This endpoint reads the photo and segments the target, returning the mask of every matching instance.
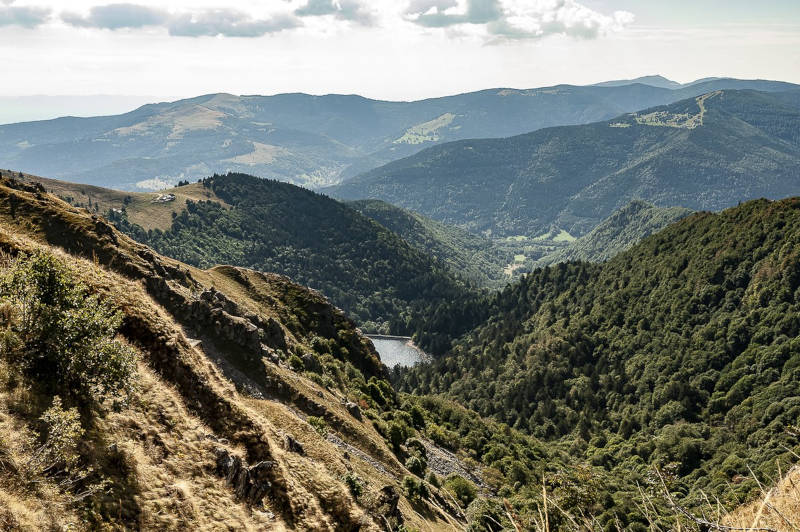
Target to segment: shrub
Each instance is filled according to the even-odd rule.
[[[363,484],[360,478],[352,472],[349,472],[344,475],[343,480],[347,486],[352,496],[357,499],[362,495],[363,491]]]
[[[288,362],[289,366],[295,371],[300,371],[304,370],[305,366],[303,361],[300,357],[295,354],[293,354],[289,357]]]
[[[328,429],[328,424],[323,418],[314,416],[309,416],[307,419],[308,422],[317,433],[324,437],[327,435]]]
[[[408,438],[411,434],[411,428],[402,421],[393,420],[388,425],[388,439],[396,452],[399,451],[400,447]]]
[[[418,405],[414,404],[410,410],[410,414],[413,426],[417,429],[423,429],[426,423],[425,421],[423,409]]]
[[[411,476],[405,476],[402,482],[403,491],[407,498],[411,500],[421,500],[429,497],[429,492],[426,485],[422,482]]]
[[[0,330],[0,355],[47,386],[66,396],[87,400],[101,401],[109,397],[117,401],[126,399],[136,387],[136,353],[128,346],[114,339],[123,317],[106,302],[89,294],[85,286],[75,280],[65,265],[50,253],[38,252],[29,257],[22,256],[14,260],[0,276]]]
[[[367,391],[369,395],[378,405],[382,406],[386,404],[386,399],[378,386],[375,382],[369,382],[367,387]]]
[[[38,474],[52,473],[60,470],[70,471],[76,468],[80,458],[77,449],[84,432],[80,422],[80,416],[76,408],[64,409],[60,396],[55,396],[51,405],[40,418],[44,425],[46,434],[43,444],[36,449],[28,465],[31,473]]]
[[[428,465],[422,460],[416,456],[412,456],[406,461],[405,465],[408,470],[412,473],[422,478]]]
[[[409,452],[413,453],[423,459],[427,458],[427,450],[424,444],[419,439],[415,438],[411,438],[406,441],[406,446],[409,450]]]
[[[457,474],[452,474],[447,477],[444,486],[461,504],[465,508],[474,500],[477,495],[477,489],[472,483],[463,477]]]
[[[506,516],[506,512],[499,501],[488,499],[475,499],[469,506],[466,511],[468,523],[467,532],[476,532],[480,531],[497,532],[510,529],[511,525]]]

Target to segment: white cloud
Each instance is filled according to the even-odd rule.
[[[301,17],[314,16],[324,16],[331,15],[338,19],[355,22],[365,26],[371,26],[375,24],[377,19],[374,14],[363,4],[355,0],[308,0],[306,4],[295,10],[294,14]]]
[[[51,12],[49,8],[26,6],[13,6],[14,0],[2,0],[3,6],[0,6],[0,27],[16,25],[26,28],[34,28],[46,22]]]
[[[575,0],[464,0],[453,9],[455,3],[444,0],[412,0],[406,13],[409,21],[421,26],[431,28],[446,28],[465,25],[480,26],[491,41],[537,39],[551,35],[564,35],[577,38],[592,39],[612,31],[619,31],[633,22],[634,14],[624,11],[617,11],[610,15],[606,15],[587,7]]]
[[[226,8],[191,11],[170,12],[162,9],[136,4],[121,3],[92,7],[86,16],[68,12],[60,14],[62,21],[72,26],[113,30],[149,27],[165,27],[170,35],[186,37],[215,36],[219,35],[231,37],[259,37],[264,35],[298,27],[302,25],[300,20],[288,14],[279,14],[263,19],[257,19],[242,11]]]

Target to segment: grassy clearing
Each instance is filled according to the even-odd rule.
[[[87,208],[91,212],[102,214],[112,209],[126,210],[130,221],[141,226],[146,230],[153,229],[168,230],[172,224],[173,214],[177,215],[185,209],[187,200],[198,201],[214,201],[227,206],[225,202],[219,198],[210,190],[197,183],[171,188],[158,192],[126,192],[88,185],[67,182],[25,174],[25,181],[41,183],[48,192],[67,201],[74,206]],[[157,202],[157,198],[164,194],[175,194],[175,200],[168,202]],[[4,175],[12,174],[16,177],[19,173],[4,171]]]

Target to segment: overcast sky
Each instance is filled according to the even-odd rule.
[[[43,94],[75,95],[98,94],[146,95],[166,99],[219,91],[240,94],[270,94],[282,92],[355,93],[383,99],[415,99],[492,87],[528,88],[561,83],[580,84],[659,73],[682,82],[708,76],[781,79],[800,83],[800,0],[483,0],[201,0],[162,2],[138,0],[128,3],[104,3],[96,1],[0,0],[0,96]]]

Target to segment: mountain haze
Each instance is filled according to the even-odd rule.
[[[393,102],[373,100],[354,95],[331,95],[283,94],[272,96],[237,96],[229,94],[211,94],[183,100],[146,105],[126,114],[89,118],[65,118],[0,126],[0,166],[18,168],[24,172],[119,189],[159,189],[185,179],[192,180],[216,173],[241,172],[313,187],[329,185],[435,144],[466,138],[505,137],[553,126],[588,123],[724,88],[749,88],[773,91],[797,87],[786,83],[755,80],[716,80],[673,90],[636,83],[613,87],[585,87],[565,85],[525,90],[499,88],[413,102]]]
[[[549,128],[506,139],[465,140],[432,147],[410,157],[373,170],[328,190],[332,195],[346,199],[377,198],[469,230],[495,236],[521,235],[536,236],[556,226],[578,237],[586,233],[616,209],[637,198],[662,206],[678,205],[695,210],[718,210],[751,198],[765,197],[778,198],[800,192],[800,92],[769,93],[746,90],[723,90],[588,125]]]

